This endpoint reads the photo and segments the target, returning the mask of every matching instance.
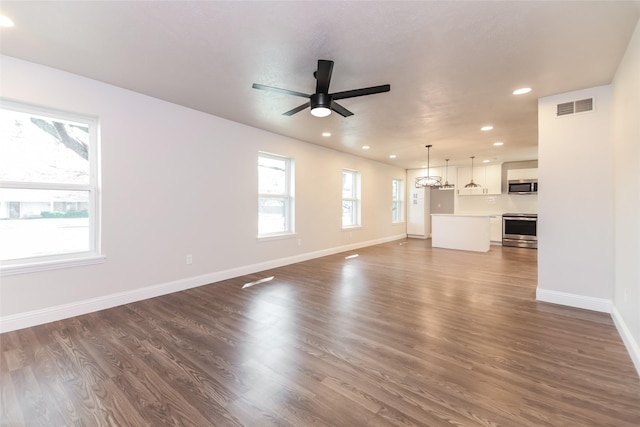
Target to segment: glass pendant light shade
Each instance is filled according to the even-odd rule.
[[[465,185],[465,188],[477,188],[482,186],[480,185],[475,183],[473,179],[473,168],[474,160],[475,156],[471,156],[471,179],[469,183]]]
[[[448,181],[448,163],[450,159],[445,159],[446,165],[446,170],[445,183],[439,188],[442,189],[454,189],[455,187],[455,185],[453,184],[449,184]]]

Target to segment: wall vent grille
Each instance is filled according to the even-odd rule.
[[[593,98],[588,98],[586,99],[580,100],[562,103],[557,105],[557,117],[593,111]]]
[[[593,110],[593,98],[590,98],[581,100],[575,102],[575,112],[577,113],[591,111]]]

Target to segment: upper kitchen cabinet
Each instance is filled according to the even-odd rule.
[[[457,195],[497,195],[501,194],[502,165],[473,166],[473,181],[481,186],[474,188],[465,188],[464,186],[472,180],[471,168],[461,167],[457,168]]]
[[[518,180],[536,180],[538,177],[538,168],[526,168],[524,169],[509,169],[507,172],[507,181]]]

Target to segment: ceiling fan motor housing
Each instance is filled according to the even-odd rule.
[[[311,109],[324,107],[325,108],[331,108],[332,97],[328,94],[322,93],[316,93],[311,95],[310,99],[310,103]]]

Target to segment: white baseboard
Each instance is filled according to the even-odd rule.
[[[640,345],[634,338],[631,332],[619,311],[614,304],[612,307],[612,317],[615,325],[628,351],[639,376],[640,376]]]
[[[538,287],[536,291],[536,300],[546,302],[563,305],[595,311],[609,313],[611,313],[611,309],[612,305],[611,300],[561,292],[549,290],[541,289]]]
[[[12,331],[81,315],[180,291],[237,277],[312,259],[347,251],[406,238],[405,234],[327,249],[235,268],[160,284],[71,303],[0,317],[0,333]]]
[[[640,377],[640,346],[633,336],[626,324],[622,316],[611,300],[583,296],[554,291],[546,290],[538,288],[536,292],[536,299],[542,301],[611,314],[615,326],[622,339],[636,369]]]

